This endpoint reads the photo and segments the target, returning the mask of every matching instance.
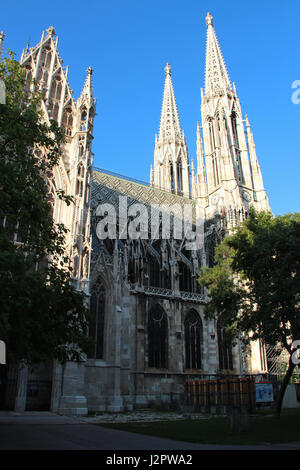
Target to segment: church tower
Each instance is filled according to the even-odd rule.
[[[73,261],[73,280],[77,288],[82,289],[88,292],[89,267],[91,247],[89,220],[90,214],[89,207],[90,189],[92,173],[93,155],[91,149],[93,137],[93,124],[96,108],[96,101],[93,96],[92,79],[92,70],[89,66],[81,95],[76,102],[73,97],[73,93],[68,82],[68,67],[64,67],[58,51],[58,39],[52,25],[42,35],[40,42],[34,47],[26,47],[23,51],[20,62],[25,69],[26,85],[28,91],[39,90],[43,92],[42,109],[46,122],[53,118],[60,127],[65,136],[62,158],[54,169],[48,180],[49,195],[53,208],[53,215],[55,223],[63,223],[69,230],[66,239],[66,253]],[[64,190],[67,195],[73,196],[74,203],[68,206],[62,202],[58,195],[59,190]]]
[[[225,215],[228,228],[244,221],[251,204],[258,210],[268,210],[269,206],[256,153],[254,141],[248,118],[243,119],[240,102],[237,94],[235,84],[231,84],[229,77],[214,28],[212,15],[208,13],[206,17],[207,33],[205,83],[205,91],[201,90],[201,102],[202,129],[197,125],[197,160],[198,164],[197,173],[196,197],[200,204],[206,208],[207,218],[219,214]]]
[[[58,51],[58,40],[53,27],[49,27],[42,35],[40,42],[34,47],[26,47],[23,51],[20,62],[25,69],[26,87],[28,91],[40,90],[43,94],[41,108],[45,121],[49,124],[51,119],[55,120],[65,136],[61,157],[58,163],[47,176],[48,196],[52,206],[53,219],[55,223],[63,223],[68,230],[65,242],[65,253],[72,261],[72,272],[73,282],[77,289],[89,294],[91,244],[90,225],[90,191],[92,175],[93,155],[92,151],[93,125],[96,108],[96,101],[93,95],[92,80],[92,70],[89,66],[81,94],[76,101],[73,97],[73,93],[68,82],[68,67],[64,67]],[[63,366],[56,361],[52,370],[45,365],[44,374],[52,381],[51,404],[51,411],[63,414],[87,414],[87,402],[84,389],[85,369],[83,357],[81,363],[69,361]],[[68,205],[59,197],[59,191],[64,191],[66,195],[72,196],[74,202]],[[25,410],[26,394],[22,394],[22,403],[18,401],[18,410]],[[34,150],[43,159],[43,148]]]
[[[155,138],[154,165],[154,170],[151,169],[150,182],[155,186],[174,193],[190,197],[190,186],[189,167],[188,152],[184,133],[181,129],[171,76],[171,66],[167,63],[165,69],[165,81],[159,133],[159,136]]]

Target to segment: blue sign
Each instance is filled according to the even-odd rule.
[[[273,388],[273,384],[271,383],[257,383],[255,384],[256,388],[256,402],[261,402],[259,403],[266,402],[270,402],[274,401]]]

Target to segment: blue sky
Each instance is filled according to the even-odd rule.
[[[144,0],[52,1],[47,3],[29,1],[1,2],[0,28],[6,33],[5,47],[14,51],[19,57],[28,40],[33,47],[40,39],[42,30],[53,24],[59,39],[59,50],[65,65],[69,65],[69,81],[77,99],[83,85],[87,68],[90,64],[94,70],[94,88],[97,104],[93,151],[95,155],[95,165],[149,182],[149,165],[153,162],[154,134],[158,133],[164,81],[164,67],[167,60],[171,65],[174,88],[182,127],[185,131],[190,157],[196,159],[196,122],[200,119],[200,88],[204,86],[204,75],[206,32],[205,17],[208,10],[214,16],[214,24],[231,80],[235,82],[243,113],[249,115],[265,185],[274,214],[299,211],[300,165],[300,106],[292,103],[292,83],[300,78],[300,1],[254,0],[247,2],[236,0],[221,1],[191,0]]]

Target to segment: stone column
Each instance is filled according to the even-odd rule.
[[[17,392],[15,402],[15,406],[14,411],[19,412],[24,412],[26,408],[27,389],[28,371],[28,366],[23,364],[22,363],[19,367],[18,371],[17,382]]]
[[[68,362],[63,366],[62,377],[62,382],[61,386],[62,392],[59,403],[58,413],[62,415],[87,415],[88,411],[87,400],[84,394],[85,363],[83,362],[78,363],[74,362]]]
[[[122,307],[123,303],[121,288],[120,271],[120,256],[116,239],[113,258],[113,279],[114,284],[112,289],[112,293],[110,305],[110,315],[108,327],[109,331],[109,348],[107,349],[108,353],[108,365],[107,369],[108,373],[108,378],[107,391],[108,401],[107,410],[111,412],[118,412],[123,410],[123,400],[121,396],[121,379],[120,375],[121,365],[121,325],[122,321],[121,317],[123,313]]]
[[[111,355],[111,364],[109,368],[110,372],[109,387],[109,402],[107,408],[108,412],[118,412],[123,410],[123,400],[121,396],[121,383],[120,379],[121,359],[120,354],[121,344],[121,340],[120,336],[121,332],[121,318],[122,310],[121,306],[117,304],[112,312],[113,315],[114,325],[111,332],[111,345],[112,347],[110,351]],[[118,300],[121,301],[120,297]]]
[[[52,386],[51,401],[50,410],[55,413],[58,413],[60,397],[61,397],[62,389],[62,376],[63,366],[58,361],[54,361],[53,366],[52,382]]]

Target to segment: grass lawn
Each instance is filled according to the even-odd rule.
[[[182,441],[194,443],[234,445],[252,444],[279,443],[300,441],[300,409],[293,410],[283,410],[279,420],[267,415],[250,416],[248,430],[238,434],[231,434],[230,429],[229,418],[225,417],[213,417],[208,419],[194,420],[162,421],[158,422],[122,423],[98,423],[98,425],[121,430]]]

